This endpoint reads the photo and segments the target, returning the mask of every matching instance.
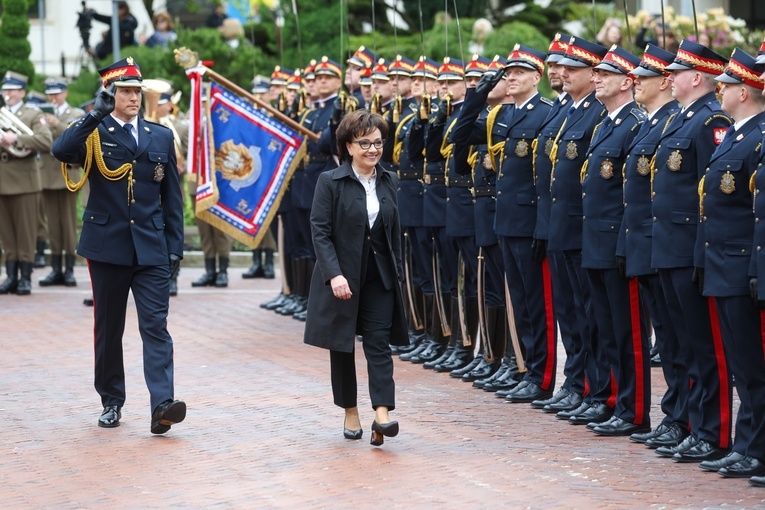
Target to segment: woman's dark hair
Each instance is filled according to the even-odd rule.
[[[388,134],[388,124],[381,115],[364,110],[357,110],[345,116],[340,123],[336,132],[338,155],[341,163],[346,160],[350,160],[350,155],[346,147],[347,143],[352,142],[357,138],[370,133],[376,129],[379,129],[382,139],[386,138]]]

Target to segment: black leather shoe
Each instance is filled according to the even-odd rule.
[[[481,362],[469,372],[465,374],[461,378],[463,382],[469,382],[473,383],[480,379],[485,379],[492,376],[501,367],[501,363],[495,361],[490,363],[485,360],[483,356],[480,356]]]
[[[526,385],[530,384],[530,381],[524,380],[515,385],[507,390],[498,390],[495,394],[496,397],[501,398],[507,398],[515,392],[525,388]]]
[[[92,307],[94,304],[93,297],[83,298],[83,305]]]
[[[721,468],[718,473],[724,477],[729,478],[748,478],[754,476],[760,476],[765,475],[765,464],[752,456],[746,456],[740,460],[726,467]]]
[[[765,487],[765,476],[754,476],[749,479],[749,483],[754,486],[759,487]]]
[[[287,297],[284,293],[280,293],[277,297],[266,302],[260,304],[259,307],[265,309],[272,310],[279,307],[283,305]]]
[[[624,420],[620,418],[617,418],[609,423],[599,425],[592,429],[594,433],[604,436],[627,436],[637,432],[645,432],[650,431],[650,424],[635,424]]]
[[[610,424],[614,421],[618,419],[616,416],[611,416],[608,420],[601,422],[591,422],[586,425],[586,428],[592,430],[596,427]]]
[[[468,364],[463,367],[451,371],[449,375],[454,378],[458,378],[461,379],[464,375],[468,373],[480,365],[481,364],[486,362],[482,355],[479,355],[473,358]]]
[[[583,398],[582,396],[570,390],[569,394],[557,402],[546,405],[542,408],[544,412],[555,413],[562,411],[568,411],[576,409],[582,404]]]
[[[292,315],[292,319],[304,322],[307,320],[307,309],[301,312],[297,312]]]
[[[410,361],[414,357],[418,356],[434,343],[436,342],[431,339],[426,338],[414,349],[408,352],[403,353],[398,357],[404,361]]]
[[[168,400],[157,406],[152,415],[151,432],[154,434],[163,434],[170,430],[171,426],[181,422],[185,419],[186,413],[186,405],[183,401],[177,400]]]
[[[360,440],[363,435],[363,429],[349,429],[345,427],[345,421],[344,426],[343,434],[346,439],[356,440]]]
[[[426,362],[435,360],[443,354],[447,347],[434,341],[424,350],[417,355],[410,358],[409,357],[409,361],[415,364],[422,364]],[[403,359],[403,355],[399,358]]]
[[[729,453],[729,449],[723,449],[713,445],[705,440],[700,440],[692,447],[684,451],[679,451],[672,456],[672,459],[677,462],[682,463],[700,462],[706,460],[714,460],[722,458]]]
[[[427,369],[433,369],[437,365],[444,363],[454,354],[455,348],[453,347],[447,347],[447,349],[440,354],[441,355],[433,359],[427,360],[423,363],[423,367]]]
[[[733,451],[721,459],[702,461],[699,466],[702,470],[710,472],[716,472],[725,467],[732,465],[745,458],[743,454]]]
[[[515,376],[512,366],[506,364],[502,364],[491,380],[483,384],[484,391],[493,392],[510,389],[518,385],[520,381]]]
[[[543,409],[547,405],[559,402],[559,401],[568,396],[572,392],[566,388],[561,388],[549,398],[545,399],[539,399],[531,403],[531,407],[537,409]]]
[[[650,358],[650,366],[653,367],[660,367],[662,364],[661,358],[659,353],[658,352]]]
[[[486,377],[476,379],[472,382],[472,386],[474,387],[483,389],[486,385],[500,380],[503,376],[506,369],[506,365],[499,365],[496,370]]]
[[[98,426],[105,428],[112,428],[120,426],[121,412],[120,406],[112,405],[108,406],[105,406],[101,415],[98,420]]]
[[[608,407],[605,403],[598,402],[590,405],[587,410],[580,414],[572,416],[568,419],[569,423],[576,425],[585,425],[591,422],[604,422],[613,415],[613,408]]]
[[[529,403],[535,400],[548,398],[552,396],[552,391],[543,389],[533,382],[529,382],[525,387],[508,395],[507,400],[512,403]]]
[[[583,401],[577,408],[569,410],[563,411],[559,411],[556,415],[557,419],[567,420],[572,417],[584,413],[590,407],[590,403]]]
[[[690,435],[680,442],[680,443],[673,446],[659,446],[656,450],[657,455],[668,458],[672,458],[674,454],[681,451],[685,451],[689,449],[695,445],[699,440],[694,436]]]
[[[681,427],[680,425],[673,423],[666,432],[656,437],[646,440],[645,445],[650,448],[657,448],[664,447],[671,448],[680,445],[689,435],[688,431]],[[676,452],[672,452],[673,455]]]
[[[630,437],[630,441],[638,443],[646,443],[647,440],[655,438],[662,435],[670,429],[670,425],[663,423],[661,423],[658,427],[650,431],[646,432],[633,433]]]

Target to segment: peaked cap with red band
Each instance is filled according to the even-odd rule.
[[[556,33],[555,37],[549,46],[545,62],[550,63],[556,63],[564,57],[572,36],[566,34]]]
[[[412,77],[420,76],[424,76],[424,78],[435,79],[437,78],[439,69],[438,63],[434,60],[426,57],[425,56],[421,56],[418,61],[413,68]]]
[[[491,62],[488,58],[481,56],[475,53],[465,65],[464,73],[465,77],[479,77],[483,75],[489,68]]]
[[[301,88],[302,84],[301,74],[300,70],[295,70],[293,74],[288,78],[287,83],[287,88],[291,90],[298,90]]]
[[[576,37],[572,37],[569,43],[564,57],[558,61],[558,65],[573,67],[594,67],[598,65],[608,52],[608,49],[600,45]]]
[[[765,89],[765,81],[759,78],[765,71],[765,65],[757,63],[757,60],[739,48],[735,48],[723,73],[715,78],[718,82],[729,84],[745,84],[761,90]]]
[[[441,81],[448,80],[460,80],[464,79],[464,66],[462,61],[448,57],[444,57],[443,63],[441,65],[438,69],[438,75],[437,80]]]
[[[377,64],[372,68],[372,72],[371,76],[373,80],[382,80],[386,81],[390,80],[388,73],[388,62],[383,58],[379,58]]]
[[[493,58],[491,63],[487,72],[498,71],[496,70],[504,69],[507,64],[507,59],[499,55],[495,55]]]
[[[507,67],[522,67],[536,71],[540,74],[544,72],[545,64],[545,53],[519,44],[516,44],[507,59]]]
[[[372,68],[369,66],[364,66],[359,72],[359,79],[358,81],[359,85],[367,85],[372,86]]]
[[[286,68],[282,68],[281,66],[277,65],[272,73],[270,83],[272,85],[287,85],[288,81],[293,76],[294,72],[293,70]]]
[[[303,78],[307,80],[311,80],[315,79],[315,68],[317,63],[315,59],[311,59],[308,65],[304,68],[303,73]]]
[[[632,71],[632,75],[646,77],[654,77],[667,75],[666,67],[672,63],[677,56],[673,53],[668,51],[658,46],[649,43],[646,47],[642,58],[639,65]]]
[[[319,62],[316,65],[314,69],[314,73],[316,76],[321,75],[329,75],[334,76],[338,78],[342,76],[342,70],[339,64],[333,60],[328,58],[327,56],[323,56]]]
[[[374,65],[377,59],[373,52],[361,45],[358,50],[349,58],[346,61],[347,64],[352,64],[362,68]]]
[[[101,77],[104,88],[108,88],[112,84],[119,87],[141,87],[143,81],[139,66],[137,65],[132,57],[127,58],[114,63],[109,66],[103,68],[98,71]]]
[[[628,75],[632,73],[634,69],[640,64],[640,58],[634,55],[617,45],[613,45],[601,62],[594,68],[597,69],[619,74]]]
[[[401,55],[397,55],[395,60],[390,63],[388,67],[388,75],[412,76],[411,75],[415,65],[414,61],[405,57]]]
[[[684,39],[680,45],[675,60],[665,69],[669,71],[678,71],[694,69],[698,71],[716,75],[722,74],[726,65],[728,60],[710,49],[698,43]]]
[[[758,52],[758,55],[756,61],[759,64],[765,64],[765,42],[764,40]]]

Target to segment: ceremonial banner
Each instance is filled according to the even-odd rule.
[[[258,246],[276,212],[287,185],[306,149],[303,136],[255,107],[248,101],[211,81],[204,110],[205,119],[200,118],[196,130],[193,116],[191,122],[189,152],[193,151],[192,144],[196,145],[197,157],[193,165],[197,174],[196,216],[252,248]],[[188,73],[192,83],[192,90],[197,89],[199,94],[203,94],[201,86],[194,86],[197,76],[193,71]]]

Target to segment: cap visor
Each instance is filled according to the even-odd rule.
[[[641,66],[638,66],[630,73],[636,76],[647,77],[656,77],[661,76],[664,74]]]
[[[578,67],[591,67],[589,64],[573,59],[565,57],[556,63],[561,66]]]
[[[714,79],[719,82],[729,84],[739,84],[743,83],[743,80],[731,76],[725,73],[722,74],[717,76]]]
[[[692,66],[676,62],[674,62],[665,68],[665,70],[670,71],[675,71],[690,70],[694,68]]]
[[[545,62],[548,63],[558,63],[562,58],[563,60],[563,55],[557,54],[551,54],[546,58]]]
[[[539,72],[538,68],[527,62],[523,61],[511,60],[503,67],[506,69],[515,67],[519,67]]]
[[[756,63],[759,64],[765,64],[765,54],[764,54],[757,56]]]

